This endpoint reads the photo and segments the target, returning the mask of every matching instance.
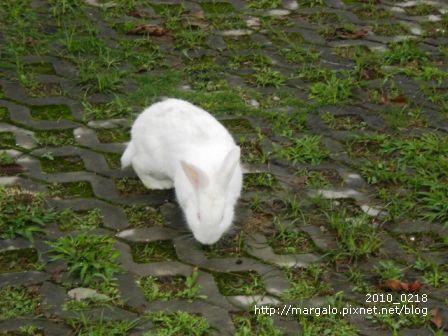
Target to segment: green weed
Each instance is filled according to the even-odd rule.
[[[413,16],[435,15],[439,14],[439,12],[437,8],[429,4],[423,3],[421,3],[411,7],[408,7],[405,9],[407,14]]]
[[[299,0],[298,2],[300,7],[314,7],[323,6],[326,4],[325,0]]]
[[[422,278],[424,283],[433,287],[438,288],[447,284],[448,284],[448,270],[445,265],[440,265],[433,261],[418,258],[413,267],[417,270],[421,271],[424,273]]]
[[[358,335],[358,330],[345,319],[339,317],[339,315],[314,313],[309,315],[299,314],[298,317],[299,322],[302,327],[302,332],[304,336],[322,335],[343,336],[353,336]],[[327,301],[331,306],[342,307],[343,302],[341,297],[337,292],[337,294],[328,298]]]
[[[293,163],[304,163],[319,164],[323,160],[329,157],[329,151],[321,146],[321,136],[313,135],[307,135],[300,138],[293,138],[289,139],[289,144],[286,146],[276,146],[275,151],[279,156],[288,160]]]
[[[20,236],[32,241],[34,234],[43,233],[46,225],[54,221],[57,217],[56,212],[51,209],[45,207],[45,202],[42,195],[23,191],[18,188],[1,188],[0,189],[0,239],[12,239]]]
[[[405,26],[401,24],[397,23],[393,23],[395,24],[378,24],[373,27],[372,31],[376,34],[382,36],[388,36],[405,35],[409,34],[409,29]]]
[[[277,328],[274,325],[273,319],[271,317],[261,314],[254,315],[244,314],[240,314],[233,317],[233,321],[235,325],[236,329],[235,336],[249,336],[253,335],[268,336],[280,336],[284,334]]]
[[[291,285],[289,289],[284,292],[282,298],[286,301],[298,300],[310,298],[317,295],[325,295],[331,292],[328,284],[323,279],[324,269],[321,265],[314,264],[305,269],[290,269],[286,271],[286,275]]]
[[[10,165],[15,163],[15,159],[10,156],[4,151],[0,152],[0,165]]]
[[[243,188],[247,191],[251,189],[265,189],[272,190],[276,183],[275,177],[270,173],[265,172],[263,173],[251,174],[247,175],[244,179],[244,183]]]
[[[164,222],[165,222],[160,210],[147,206],[131,205],[133,206],[125,206],[124,210],[127,217],[130,225],[135,228],[149,227],[156,226],[163,226]]]
[[[330,128],[338,130],[352,130],[356,129],[365,130],[367,127],[367,123],[360,117],[356,115],[336,116],[327,112],[325,112],[320,115],[321,118]]]
[[[402,278],[404,274],[404,269],[398,265],[393,261],[388,260],[382,261],[384,260],[380,261],[379,261],[378,265],[374,268],[375,271],[383,281],[393,279],[398,279],[396,280],[402,279]]]
[[[282,49],[281,52],[288,61],[292,63],[302,64],[307,63],[314,63],[318,61],[320,57],[320,53],[312,49],[299,46],[300,45],[292,45],[287,48]]]
[[[178,311],[173,313],[163,313],[165,312],[152,313],[148,316],[157,328],[155,332],[144,333],[144,336],[154,336],[152,335],[161,336],[177,335],[194,336],[198,336],[207,335],[212,331],[206,319],[200,316],[196,316],[182,311]]]
[[[386,63],[391,64],[406,65],[412,62],[418,62],[418,63],[426,61],[427,57],[425,53],[420,49],[418,44],[414,41],[410,40],[407,40],[390,45],[390,49],[384,54],[384,59]]]
[[[78,318],[74,318],[67,320],[67,322],[78,336],[98,336],[121,335],[126,335],[138,324],[138,320],[132,320],[134,321],[126,320],[105,320],[101,314],[100,319],[94,319],[85,315],[85,314],[81,312]]]
[[[44,157],[40,157],[40,161],[43,172],[50,173],[62,172],[79,171],[85,169],[83,161],[79,156],[67,156],[54,158],[51,153],[45,153],[48,154]]]
[[[386,19],[391,17],[392,16],[391,12],[384,8],[379,7],[374,3],[369,3],[360,6],[353,11],[361,18],[365,20],[373,20]]]
[[[59,24],[61,24],[64,16],[68,14],[72,14],[79,13],[79,10],[81,6],[81,2],[77,0],[50,0],[49,3],[51,7],[51,12],[54,17],[57,18]]]
[[[380,238],[378,234],[379,229],[370,222],[370,218],[365,214],[361,214],[355,217],[350,217],[345,209],[343,211],[327,213],[328,222],[331,228],[336,231],[337,236],[342,248],[346,251],[347,255],[350,257],[356,258],[370,255],[377,251],[381,244]]]
[[[201,3],[200,5],[203,10],[208,14],[214,14],[214,15],[218,14],[231,13],[235,11],[234,7],[229,3],[223,2],[212,1],[212,2]]]
[[[414,327],[423,325],[427,321],[428,317],[421,314],[383,314],[371,315],[366,318],[373,320],[382,324],[388,328],[392,331],[392,335],[396,336],[400,335],[400,329],[407,327]],[[406,305],[406,302],[402,302],[398,305],[394,305],[388,304],[388,308],[397,307],[392,309],[400,309],[401,306]]]
[[[248,0],[247,3],[248,8],[259,9],[271,9],[279,7],[281,3],[281,0]]]
[[[421,202],[425,210],[422,217],[430,221],[434,221],[439,220],[448,223],[448,187],[436,180],[428,180],[427,182],[423,182],[423,186],[427,189],[419,192]]]
[[[140,263],[144,263],[162,261],[171,261],[176,260],[176,253],[171,241],[155,241],[148,243],[140,244],[136,244],[132,246],[132,254],[135,262]]]
[[[254,75],[255,82],[259,85],[264,87],[267,86],[273,86],[277,88],[284,84],[286,81],[286,77],[283,75],[278,71],[276,71],[269,67],[264,67],[256,69],[256,73]]]
[[[215,273],[214,276],[221,293],[226,296],[239,295],[250,295],[263,293],[265,290],[261,278],[257,273],[253,272],[229,272],[225,273]]]
[[[43,147],[62,146],[66,146],[75,145],[76,143],[73,133],[73,130],[70,129],[66,130],[59,130],[39,131],[35,131],[34,133],[36,137],[37,142]]]
[[[90,233],[83,233],[75,237],[67,236],[59,238],[56,242],[47,242],[51,248],[52,255],[52,260],[61,260],[67,263],[68,271],[79,277],[82,285],[88,285],[100,279],[106,282],[111,282],[115,274],[121,271],[121,267],[117,263],[120,253],[113,249],[114,241],[111,237],[94,235]]]
[[[334,74],[327,79],[323,82],[318,82],[311,85],[310,90],[310,98],[314,99],[322,104],[332,104],[334,105],[343,104],[349,101],[352,95],[352,91],[356,85],[354,79],[350,76],[343,78],[339,78]]]
[[[102,222],[102,215],[100,209],[94,209],[86,211],[76,212],[71,209],[64,209],[59,215],[58,221],[58,225],[61,231],[89,230],[100,226]]]
[[[171,300],[177,298],[192,301],[196,299],[202,299],[206,297],[200,294],[201,290],[201,286],[197,284],[198,271],[193,271],[191,275],[186,278],[180,277],[157,278],[151,276],[142,278],[137,282],[142,289],[146,298],[150,302],[156,300]]]
[[[269,245],[273,248],[274,253],[279,254],[291,254],[306,253],[310,252],[314,249],[311,241],[309,237],[306,233],[292,228],[288,228],[282,221],[279,217],[274,217],[273,220],[276,230],[272,236],[268,238]]]
[[[23,316],[32,315],[38,306],[38,298],[34,295],[30,294],[25,288],[19,287],[8,286],[0,288],[0,296],[2,299],[2,303],[0,306],[0,320],[4,320],[11,319]]]
[[[72,198],[89,198],[94,196],[93,192],[90,182],[80,181],[79,182],[75,182],[59,183],[55,182],[48,185],[48,192],[49,196],[53,198],[57,197],[69,199]]]

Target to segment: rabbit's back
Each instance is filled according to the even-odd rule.
[[[231,135],[212,115],[200,108],[185,101],[171,98],[152,105],[139,115],[132,129],[132,141],[138,155],[154,168],[163,169],[171,178],[174,174],[173,162],[177,163],[181,160],[187,160],[193,163],[197,162],[204,166],[210,165],[211,170],[216,163],[221,163],[224,156],[235,144]]]
[[[169,99],[155,104],[146,109],[137,119],[132,131],[132,136],[139,136],[140,134],[147,133],[141,131],[150,131],[162,139],[166,139],[167,142],[172,142],[176,139],[180,139],[184,142],[204,142],[213,141],[217,143],[228,142],[233,143],[233,139],[226,129],[212,116],[207,112],[188,102],[177,99]]]

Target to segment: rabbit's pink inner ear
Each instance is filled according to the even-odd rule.
[[[187,177],[195,189],[198,189],[199,187],[203,187],[207,186],[208,182],[208,179],[206,175],[198,168],[193,165],[181,160],[180,162],[183,169]]]

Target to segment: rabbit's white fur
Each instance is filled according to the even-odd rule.
[[[143,111],[136,120],[131,131],[131,139],[121,159],[122,168],[131,165],[146,187],[152,189],[166,189],[175,187],[176,197],[184,213],[188,225],[196,239],[203,244],[214,244],[231,227],[234,216],[234,208],[240,195],[242,186],[242,171],[240,163],[240,149],[235,143],[229,132],[211,115],[202,109],[186,101],[171,98],[155,103]]]

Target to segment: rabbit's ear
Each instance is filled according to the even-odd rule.
[[[185,173],[187,177],[195,189],[203,188],[209,185],[209,180],[206,174],[199,168],[182,160],[180,162],[183,170]]]
[[[219,174],[222,185],[226,188],[228,185],[232,177],[240,158],[240,151],[241,151],[239,146],[236,146],[232,149],[231,149],[224,159],[222,164],[221,167],[221,171]]]

